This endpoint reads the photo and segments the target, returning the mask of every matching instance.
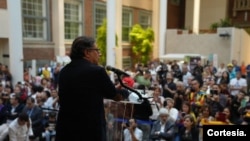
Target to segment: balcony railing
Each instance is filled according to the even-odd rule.
[[[236,16],[237,12],[240,11],[246,11],[250,10],[250,0],[234,0],[233,15],[234,16]]]

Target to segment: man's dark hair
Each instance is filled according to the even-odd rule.
[[[29,117],[27,113],[23,112],[21,112],[18,117],[20,119],[18,120],[25,121],[29,121]]]
[[[80,59],[82,58],[84,54],[83,53],[84,50],[89,48],[93,47],[95,43],[95,39],[91,37],[84,36],[80,36],[76,38],[75,39],[72,44],[71,48],[70,57],[72,60],[76,59]]]
[[[193,81],[197,81],[199,83],[199,87],[200,89],[203,85],[203,83],[202,76],[196,76],[191,80]]]
[[[30,96],[29,97],[28,96],[26,100],[29,100],[33,103],[35,103],[35,98],[34,98]]]

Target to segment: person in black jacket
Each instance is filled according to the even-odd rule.
[[[59,77],[59,86],[58,84],[59,92],[59,101],[60,107],[57,120],[56,127],[56,134],[55,141],[68,141],[69,138],[72,141],[79,141],[89,139],[92,141],[106,141],[106,123],[104,111],[104,98],[110,99],[119,100],[119,95],[117,94],[115,86],[111,80],[104,67],[97,65],[101,54],[100,50],[97,46],[94,38],[85,36],[81,36],[76,38],[73,42],[71,49],[70,56],[71,62],[69,63],[61,69]],[[78,127],[83,128],[80,131]]]
[[[189,115],[186,115],[184,118],[184,126],[180,129],[179,133],[180,139],[180,141],[199,141],[199,129],[197,127],[194,119],[193,116]]]

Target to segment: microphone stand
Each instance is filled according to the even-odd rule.
[[[132,88],[125,85],[124,84],[121,79],[121,74],[117,74],[118,80],[120,82],[121,86],[137,94],[139,98],[138,101],[139,102],[143,102],[143,98],[140,93],[141,92],[139,92],[134,89],[132,89]]]

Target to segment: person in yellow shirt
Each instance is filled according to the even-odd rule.
[[[42,71],[43,78],[47,78],[45,79],[50,80],[51,76],[49,75],[51,75],[51,71],[49,69],[48,64],[45,64],[44,69]]]

